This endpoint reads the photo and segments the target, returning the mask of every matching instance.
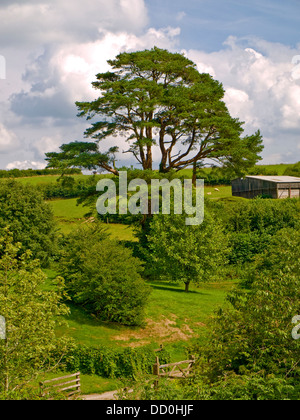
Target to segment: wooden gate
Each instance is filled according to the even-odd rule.
[[[172,363],[161,365],[159,363],[159,359],[157,356],[155,365],[153,367],[153,374],[159,377],[166,377],[172,379],[180,379],[185,378],[191,375],[195,362],[195,359],[193,358],[190,360],[181,361],[176,363]]]
[[[51,392],[64,393],[67,399],[71,399],[75,398],[79,396],[81,392],[80,379],[80,372],[77,373],[44,381],[40,383],[41,395],[44,397],[48,395],[51,399]]]

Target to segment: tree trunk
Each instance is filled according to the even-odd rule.
[[[186,281],[188,282],[185,282],[185,292],[188,293],[189,291],[189,289],[190,281]]]
[[[146,166],[145,170],[146,169],[152,170],[152,146],[147,146],[147,159]]]
[[[193,164],[193,168],[192,183],[194,187],[196,187],[197,173],[197,161],[195,160]]]

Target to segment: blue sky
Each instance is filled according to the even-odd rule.
[[[83,134],[89,123],[77,117],[76,101],[93,100],[97,95],[90,85],[96,74],[110,69],[106,60],[114,58],[119,52],[141,50],[155,46],[183,53],[196,63],[199,71],[209,73],[223,84],[226,93],[224,99],[232,116],[245,122],[245,134],[251,134],[260,129],[264,139],[263,163],[294,163],[300,160],[300,0],[260,0],[84,0],[0,0],[0,66],[5,62],[5,72],[0,68],[0,168],[36,168],[45,166],[45,152],[56,151],[61,144],[76,140],[83,140]],[[120,166],[131,164],[127,154],[120,153],[118,157]],[[125,139],[119,139],[122,151],[126,149]]]
[[[258,37],[271,42],[278,42],[290,45],[295,47],[299,41],[300,15],[300,2],[296,0],[281,1],[277,0],[192,0],[147,0],[151,24],[160,27],[177,24],[181,27],[180,47],[202,49],[208,52],[216,51],[222,48],[223,41],[230,35],[240,37]]]
[[[260,1],[250,0],[189,0],[185,1],[179,0],[147,0],[151,24],[160,27],[177,24],[181,27],[180,47],[202,49],[208,52],[220,50],[225,39],[231,35],[239,37],[258,37],[267,41],[284,43],[295,47],[299,41],[300,15],[300,2],[296,0],[281,1],[277,0],[264,0]]]

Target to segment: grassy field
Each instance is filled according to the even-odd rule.
[[[228,292],[234,287],[235,283],[221,280],[217,283],[206,283],[197,288],[192,286],[189,293],[185,293],[183,284],[174,284],[159,282],[150,283],[152,290],[146,310],[145,324],[143,328],[132,328],[113,323],[103,322],[87,313],[80,307],[70,304],[70,314],[66,319],[66,326],[56,331],[60,335],[65,335],[73,338],[79,343],[87,345],[108,345],[120,347],[134,347],[146,345],[150,345],[154,348],[164,345],[169,351],[173,362],[184,360],[186,356],[185,352],[187,345],[195,340],[202,342],[206,339],[208,331],[207,322],[212,313],[220,307],[226,305],[225,298]],[[77,206],[77,199],[61,199],[48,201],[52,209],[59,228],[62,233],[67,234],[81,225],[89,222],[85,215],[89,210],[81,205]],[[105,379],[90,375],[82,375],[82,390],[83,394],[99,393],[117,389],[120,385],[118,381]],[[104,224],[112,238],[130,241],[135,240],[132,227],[118,224]],[[205,187],[205,196],[212,199],[232,199],[231,186],[219,186],[217,187]],[[37,185],[47,182],[56,182],[57,176],[45,176],[43,177],[22,178],[21,182]],[[52,287],[52,281],[56,275],[55,266],[45,272],[48,276],[47,288]]]
[[[52,183],[56,182],[59,178],[59,176],[55,175],[43,175],[43,176],[23,177],[25,178],[19,177],[21,178],[14,178],[18,181],[24,184],[28,184],[37,186],[40,185]],[[86,178],[86,175],[71,175],[77,180]]]
[[[73,199],[66,199],[52,200],[48,202],[52,209],[60,230],[63,234],[67,234],[71,232],[78,227],[90,222],[89,218],[85,217],[86,213],[88,213],[89,209],[81,205],[77,205],[77,199],[75,198]],[[110,234],[112,239],[125,240],[136,240],[133,234],[133,227],[119,224],[109,224],[103,223],[104,226]]]
[[[257,165],[256,168],[259,168],[267,170],[269,174],[277,174],[280,176],[282,176],[289,167],[293,166],[293,164],[278,164],[274,165]]]
[[[101,322],[74,305],[70,305],[71,314],[68,318],[68,326],[60,333],[66,333],[80,343],[90,345],[108,344],[122,346],[134,346],[152,344],[157,347],[161,344],[169,343],[177,349],[173,358],[183,357],[183,349],[187,341],[196,337],[205,337],[205,323],[207,318],[217,306],[222,305],[227,292],[233,285],[229,283],[206,284],[198,288],[192,288],[190,293],[184,293],[183,285],[156,282],[151,284],[152,292],[146,312],[147,323],[143,329],[130,328],[110,323]],[[86,223],[85,214],[87,210],[82,205],[77,206],[77,199],[70,199],[66,200],[53,200],[49,202],[62,233],[69,233],[78,226]],[[120,240],[135,240],[131,226],[117,224],[104,224],[111,236]],[[226,198],[231,197],[231,187],[223,187],[213,188],[207,187],[205,191],[212,198]],[[50,279],[56,275],[52,270],[47,273]]]
[[[208,332],[207,323],[211,315],[220,307],[226,305],[225,298],[228,292],[235,286],[235,282],[221,281],[217,283],[203,283],[200,287],[190,286],[190,293],[185,293],[183,284],[173,284],[161,282],[149,282],[152,290],[146,310],[145,325],[141,327],[127,327],[115,323],[103,322],[86,312],[82,308],[69,303],[70,315],[65,318],[66,324],[57,331],[58,335],[71,337],[78,343],[89,346],[135,347],[149,345],[155,349],[162,345],[167,349],[173,362],[184,360],[186,356],[186,347],[193,342],[205,342]],[[110,379],[106,379],[95,376],[82,375],[82,394],[101,393],[120,388],[120,382]],[[51,287],[51,281],[56,275],[55,270],[46,270],[48,278],[47,288]],[[47,379],[54,377],[54,375],[47,375]]]
[[[183,342],[183,348],[188,341],[195,338],[204,339],[206,332],[206,321],[215,309],[224,304],[224,300],[227,293],[235,283],[225,282],[210,284],[205,284],[198,288],[193,287],[189,293],[185,293],[182,285],[158,282],[150,283],[152,290],[146,310],[146,322],[144,327],[128,327],[101,321],[92,316],[79,307],[71,304],[69,305],[71,313],[66,319],[68,325],[62,329],[59,333],[72,337],[79,343],[87,345],[95,345],[128,346],[134,347],[144,345],[152,345],[156,347],[162,344],[167,346],[179,342]]]
[[[276,175],[278,174],[279,176],[283,175],[287,168],[294,166],[293,165],[295,164],[288,164],[280,163],[282,164],[266,165],[260,164],[255,166],[256,169],[258,169],[258,173],[261,170],[262,175],[265,170],[272,175]],[[192,174],[192,169],[185,169],[178,172],[179,175],[184,176],[191,178]],[[203,172],[210,173],[212,169],[210,168],[203,168]]]

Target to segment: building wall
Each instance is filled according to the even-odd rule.
[[[281,188],[279,185],[278,192],[278,198],[282,199],[289,198],[300,198],[300,188]]]
[[[300,198],[300,184],[298,183],[286,184],[267,181],[254,178],[247,178],[245,179],[237,179],[232,182],[232,192],[233,196],[236,196],[251,199],[263,195],[268,196],[275,199],[296,198]]]
[[[237,196],[251,199],[261,195],[267,195],[273,198],[277,198],[277,184],[263,180],[248,178],[244,179],[237,179],[232,182],[232,192],[233,196]]]

